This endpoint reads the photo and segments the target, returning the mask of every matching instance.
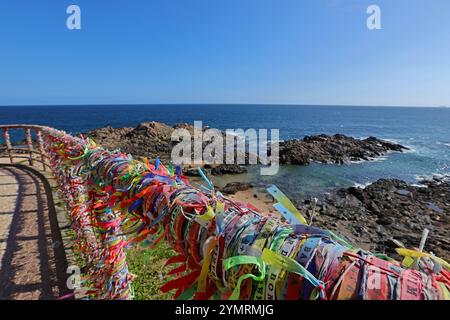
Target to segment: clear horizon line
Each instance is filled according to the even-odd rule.
[[[285,103],[97,103],[91,104],[87,103],[79,104],[57,104],[54,103],[50,104],[12,104],[0,105],[0,107],[24,107],[57,106],[63,107],[90,106],[100,106],[98,107],[107,106],[158,106],[162,105],[173,106],[184,106],[182,105],[191,106],[196,105],[200,106],[215,105],[231,105],[254,106],[296,106],[301,107],[305,106],[318,107],[370,107],[393,108],[450,108],[450,106],[445,105],[437,106],[404,105],[376,105],[360,104],[362,105],[354,104],[307,104]]]

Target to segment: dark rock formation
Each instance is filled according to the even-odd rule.
[[[102,146],[108,149],[119,149],[124,152],[132,154],[136,156],[144,156],[154,160],[158,156],[164,161],[168,161],[170,158],[170,153],[174,144],[171,140],[171,135],[174,129],[173,127],[157,122],[147,122],[139,124],[136,128],[117,128],[107,127],[94,130],[88,133],[88,136]]]
[[[239,191],[244,191],[249,189],[253,187],[253,185],[249,183],[239,182],[233,182],[226,184],[222,189],[221,187],[220,191],[226,194],[234,194],[238,192]]]
[[[412,186],[401,180],[389,179],[382,179],[375,182],[363,189],[354,187],[340,190],[321,199],[316,208],[317,215],[314,219],[314,225],[337,231],[359,245],[364,245],[372,251],[394,254],[396,246],[392,239],[400,241],[408,248],[418,247],[420,242],[423,229],[427,228],[431,231],[425,247],[425,251],[431,251],[438,256],[448,260],[450,256],[450,241],[449,237],[450,217],[450,179],[445,178],[422,181],[423,186]],[[305,212],[311,213],[311,205],[304,204],[299,207]]]
[[[194,136],[194,126],[187,124],[178,124],[173,127],[159,122],[144,122],[133,128],[128,127],[124,128],[116,128],[108,127],[97,129],[86,134],[102,146],[108,149],[119,149],[123,152],[129,153],[135,156],[139,156],[146,157],[153,161],[158,157],[166,164],[170,161],[172,149],[178,143],[175,141],[171,141],[171,136],[174,130],[180,128],[186,129],[190,132],[192,137]],[[215,175],[244,173],[248,170],[244,167],[236,164],[224,164],[215,166],[206,166],[205,173]],[[191,176],[199,176],[198,172],[196,168],[183,168],[184,175]],[[203,147],[208,144],[204,143]]]
[[[339,134],[331,136],[327,135],[307,136],[302,140],[289,140],[280,143],[280,164],[306,165],[312,162],[317,162],[331,164],[344,164],[353,161],[369,160],[382,155],[390,151],[396,151],[401,152],[407,148],[398,144],[391,143],[374,137],[370,137],[366,139],[361,140]]]
[[[247,169],[243,166],[242,166],[235,164],[222,164],[224,165],[220,165],[213,167],[212,166],[211,173],[214,175],[233,174],[241,174],[247,172]]]
[[[349,163],[353,161],[368,160],[382,155],[390,151],[396,151],[401,152],[408,148],[373,137],[361,140],[339,134],[331,136],[327,135],[307,136],[302,140],[289,140],[280,143],[280,164],[306,165],[313,161],[317,162],[338,164]],[[123,151],[138,156],[144,156],[154,160],[158,155],[164,161],[168,161],[173,147],[177,142],[171,141],[171,135],[174,129],[183,128],[187,130],[193,135],[194,126],[187,124],[179,124],[172,127],[162,123],[154,122],[144,122],[133,128],[117,128],[107,127],[94,130],[88,133],[89,136],[106,148],[113,149],[119,148]],[[236,165],[223,165],[212,170],[212,174],[237,173],[245,172],[243,167]],[[249,157],[245,153],[245,158]]]
[[[187,176],[188,177],[199,177],[201,176],[197,168],[184,168],[183,171],[183,175]],[[204,169],[205,173],[208,174],[209,174],[209,171]]]

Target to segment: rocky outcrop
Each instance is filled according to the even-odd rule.
[[[171,141],[171,134],[174,129],[173,127],[157,122],[147,122],[139,124],[136,128],[127,127],[123,128],[116,128],[108,127],[97,129],[87,133],[92,139],[105,148],[110,149],[119,149],[124,152],[132,154],[136,156],[144,156],[154,160],[158,156],[164,161],[169,159],[171,150],[173,145]]]
[[[170,161],[172,149],[178,142],[170,140],[174,129],[182,128],[188,130],[193,138],[194,134],[194,126],[187,124],[178,124],[173,127],[159,122],[145,122],[132,129],[131,127],[119,128],[105,127],[88,132],[87,135],[102,146],[108,149],[119,149],[123,152],[129,153],[135,156],[139,156],[146,157],[153,161],[158,157],[166,164]],[[211,166],[205,165],[205,169],[206,173],[214,175],[233,174],[243,173],[247,171],[246,167],[235,164],[223,164]],[[186,176],[199,176],[197,169],[185,167],[183,170]]]
[[[289,140],[281,142],[279,152],[281,164],[306,165],[312,162],[317,162],[331,164],[345,164],[354,161],[369,160],[383,155],[390,151],[396,151],[401,152],[408,149],[406,147],[373,137],[361,140],[339,134],[333,136],[327,135],[307,136],[300,140]]]
[[[247,172],[247,167],[235,164],[223,164],[221,165],[204,165],[202,169],[207,175],[211,175],[218,176],[226,174],[241,174]],[[188,167],[183,169],[183,174],[186,176],[196,177],[200,176],[197,168],[192,167]]]
[[[396,151],[401,152],[408,148],[373,137],[361,140],[343,135],[337,134],[332,136],[327,135],[307,136],[302,140],[289,140],[280,143],[280,164],[306,165],[313,161],[322,163],[337,164],[349,163],[352,161],[369,160],[382,155],[390,151]],[[108,127],[97,129],[86,134],[104,147],[110,149],[119,149],[124,152],[154,160],[157,156],[165,163],[170,161],[172,149],[179,142],[170,140],[174,130],[180,128],[188,130],[193,138],[194,126],[187,124],[180,124],[172,126],[157,122],[143,122],[136,127],[116,128]],[[246,167],[236,164],[224,164],[209,167],[205,167],[207,172],[213,175],[232,174],[238,174],[246,172]],[[185,167],[186,175],[196,176],[199,174],[194,170]],[[244,159],[248,160],[248,153],[244,153]],[[229,150],[224,144],[224,154]],[[203,148],[209,143],[203,142]],[[193,148],[190,153],[193,154]]]
[[[402,242],[408,248],[418,247],[424,228],[431,230],[425,249],[445,259],[450,259],[450,241],[449,237],[450,217],[450,178],[438,178],[427,181],[422,181],[423,186],[414,186],[400,180],[390,179],[382,179],[375,182],[363,189],[354,187],[340,190],[319,200],[316,209],[317,214],[314,219],[314,225],[331,229],[345,235],[355,243],[366,245],[368,249],[378,252],[395,253],[394,249],[399,246],[392,239]],[[305,213],[310,214],[312,210],[309,200],[299,206]]]
[[[392,255],[399,241],[409,248],[418,247],[423,229],[430,229],[430,234],[425,249],[445,259],[450,259],[449,225],[450,221],[450,181],[446,179],[433,179],[429,181],[423,181],[423,186],[413,186],[399,180],[381,179],[364,188],[351,188],[338,190],[320,199],[315,210],[314,225],[335,231],[362,247],[375,252],[385,252]],[[401,145],[371,137],[364,139],[357,139],[343,135],[337,134],[332,136],[326,135],[308,136],[301,140],[291,140],[280,143],[280,164],[305,165],[314,162],[333,164],[345,164],[354,161],[370,160],[392,151],[401,152],[408,149]],[[193,133],[193,126],[186,124],[171,126],[155,122],[145,122],[134,128],[115,128],[108,127],[95,130],[89,133],[90,137],[106,148],[113,149],[119,148],[125,152],[154,159],[158,156],[165,162],[169,161],[171,151],[175,143],[171,141],[171,134],[175,128],[184,128]],[[239,165],[204,166],[205,173],[214,175],[243,173],[247,169]],[[226,185],[220,190],[228,195],[251,188],[252,184],[235,182]],[[297,205],[307,217],[312,213],[311,200]],[[191,176],[198,176],[197,168],[184,168],[184,174]]]
[[[240,165],[234,164],[221,164],[223,165],[218,165],[211,168],[211,174],[214,175],[233,174],[241,174],[247,172],[247,171],[246,167]]]
[[[254,187],[254,185],[250,183],[240,182],[232,182],[227,184],[219,190],[225,194],[231,195],[229,194],[235,194],[240,191],[244,191]]]

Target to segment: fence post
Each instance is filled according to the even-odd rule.
[[[44,149],[43,144],[42,136],[41,131],[40,129],[36,129],[36,137],[39,151],[42,163],[43,169],[45,172],[47,167],[45,163],[46,158]]]
[[[12,148],[10,140],[9,131],[8,133],[8,128],[3,128],[3,130],[5,142],[6,147],[8,155],[10,159],[10,163],[12,164],[13,162],[13,158],[11,148]]]
[[[32,143],[31,130],[30,128],[26,128],[25,131],[26,137],[26,141],[29,153],[29,162],[30,166],[33,166],[33,147]]]

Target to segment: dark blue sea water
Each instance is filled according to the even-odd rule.
[[[374,136],[398,142],[411,148],[411,151],[403,154],[392,153],[376,161],[337,166],[316,164],[305,167],[286,166],[282,168],[276,177],[261,177],[256,167],[244,179],[275,183],[293,196],[302,196],[322,193],[333,188],[351,186],[357,184],[364,185],[381,178],[398,178],[415,183],[419,177],[437,174],[450,174],[450,108],[359,107],[327,106],[235,105],[140,105],[138,106],[48,106],[0,107],[0,124],[16,123],[41,124],[76,133],[108,125],[115,127],[134,126],[143,121],[158,121],[173,125],[177,123],[185,122],[193,124],[193,120],[202,120],[203,124],[220,129],[253,128],[280,129],[281,139],[301,138],[306,135],[342,133],[360,138]]]

